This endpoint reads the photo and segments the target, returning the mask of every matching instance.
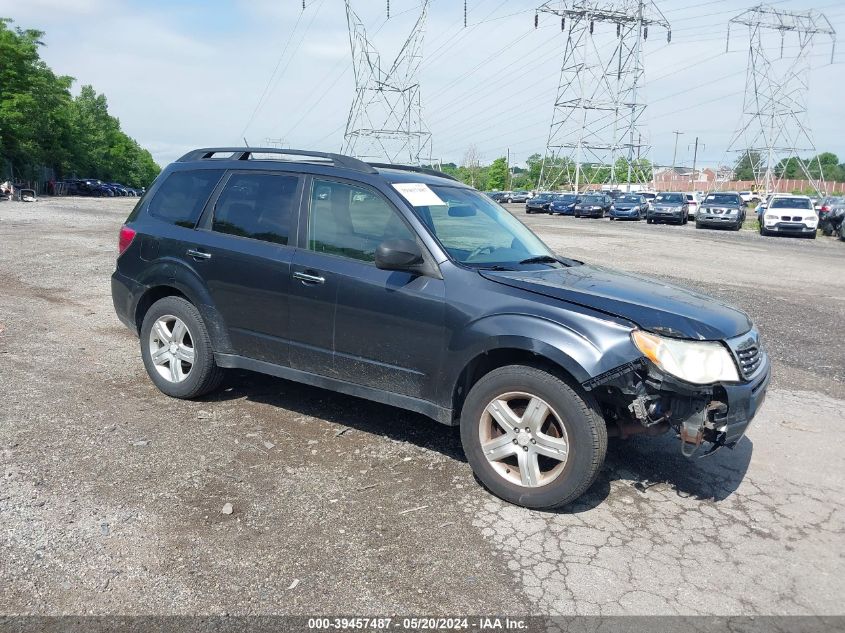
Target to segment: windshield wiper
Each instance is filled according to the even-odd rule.
[[[495,271],[513,271],[513,269],[509,268],[496,264],[495,265],[485,266],[475,266],[476,270]]]
[[[528,258],[519,262],[520,265],[534,264],[549,263],[560,263],[558,259],[547,255],[541,255],[529,258]]]

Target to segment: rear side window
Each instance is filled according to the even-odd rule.
[[[236,174],[232,175],[226,184],[215,206],[212,230],[218,232],[285,245],[288,243],[292,218],[298,208],[298,193],[299,177],[291,174]]]
[[[197,170],[195,171],[177,171],[170,174],[155,194],[149,205],[149,214],[158,219],[172,224],[193,229],[210,195],[222,176],[222,170]]]

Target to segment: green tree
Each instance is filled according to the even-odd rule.
[[[755,167],[759,167],[762,162],[761,153],[754,151],[750,151],[742,154],[738,159],[734,167],[734,179],[739,180],[755,180]]]
[[[500,157],[493,161],[488,170],[487,177],[487,187],[496,190],[501,190],[506,188],[508,179],[508,167],[506,157]]]
[[[131,186],[148,186],[160,170],[150,154],[122,131],[118,120],[109,114],[105,97],[97,94],[91,86],[84,86],[78,97],[72,99],[70,91],[74,78],[56,75],[40,58],[39,49],[43,44],[44,32],[13,27],[10,19],[0,19],[0,156],[12,165],[15,179],[37,180],[42,166],[53,168],[59,177],[78,175],[122,182]]]

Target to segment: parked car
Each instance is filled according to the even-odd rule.
[[[713,227],[725,227],[740,230],[745,220],[746,214],[745,204],[738,193],[730,192],[715,192],[706,196],[696,217],[695,224],[696,228]]]
[[[588,194],[581,197],[574,207],[574,216],[577,218],[583,217],[598,218],[603,218],[612,209],[612,201],[610,197],[604,194]]]
[[[554,193],[550,193],[542,192],[544,193],[539,193],[527,201],[525,209],[528,214],[537,212],[548,213],[550,208],[551,203],[554,197]]]
[[[570,193],[557,195],[551,200],[549,212],[552,215],[556,214],[563,215],[574,215],[576,203],[580,200],[578,194]]]
[[[655,222],[672,222],[678,224],[686,224],[688,220],[688,205],[685,193],[677,192],[676,193],[669,192],[657,194],[651,207],[647,213],[647,223],[651,224]]]
[[[526,203],[531,196],[530,192],[526,191],[514,191],[512,192],[508,192],[506,202],[511,203]]]
[[[653,192],[638,192],[645,200],[649,208],[652,207],[657,194]]]
[[[749,205],[753,202],[757,201],[758,202],[762,200],[761,195],[755,192],[749,191],[740,191],[739,194],[744,204]]]
[[[828,213],[833,210],[845,207],[845,197],[827,197],[822,200],[818,210],[819,221],[822,222]]]
[[[694,219],[700,207],[700,199],[697,193],[686,193],[686,197],[688,206],[688,217]]]
[[[760,235],[766,235],[787,234],[800,235],[815,239],[817,234],[818,217],[811,199],[807,196],[789,195],[779,195],[771,198],[765,211],[760,218]]]
[[[506,192],[486,192],[486,195],[496,202],[501,203],[505,201],[505,196]]]
[[[347,156],[281,149],[287,160],[254,159],[248,147],[193,150],[163,171],[120,229],[118,255],[111,284],[114,307],[121,321],[140,337],[140,354],[150,379],[162,393],[178,398],[198,398],[221,385],[224,367],[251,370],[415,411],[448,425],[459,425],[466,458],[482,484],[506,501],[533,508],[551,508],[572,502],[588,489],[603,466],[608,436],[677,432],[682,453],[690,456],[702,446],[733,446],[741,438],[763,400],[770,377],[770,361],[747,314],[691,290],[559,256],[501,206],[475,190],[441,173],[420,168],[373,166]]]
[[[609,214],[610,220],[621,219],[632,219],[638,221],[645,217],[648,207],[646,200],[639,194],[626,194],[617,198],[614,202]]]

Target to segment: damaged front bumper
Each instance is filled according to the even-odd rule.
[[[684,455],[691,458],[703,443],[709,443],[711,453],[724,446],[732,447],[741,439],[764,400],[771,375],[771,363],[765,351],[761,349],[759,363],[752,374],[741,382],[706,385],[692,385],[665,373],[644,357],[584,383],[584,387],[592,392],[601,405],[611,430],[615,435],[623,437],[637,433],[655,434],[653,431],[673,429],[681,440],[681,448]]]

